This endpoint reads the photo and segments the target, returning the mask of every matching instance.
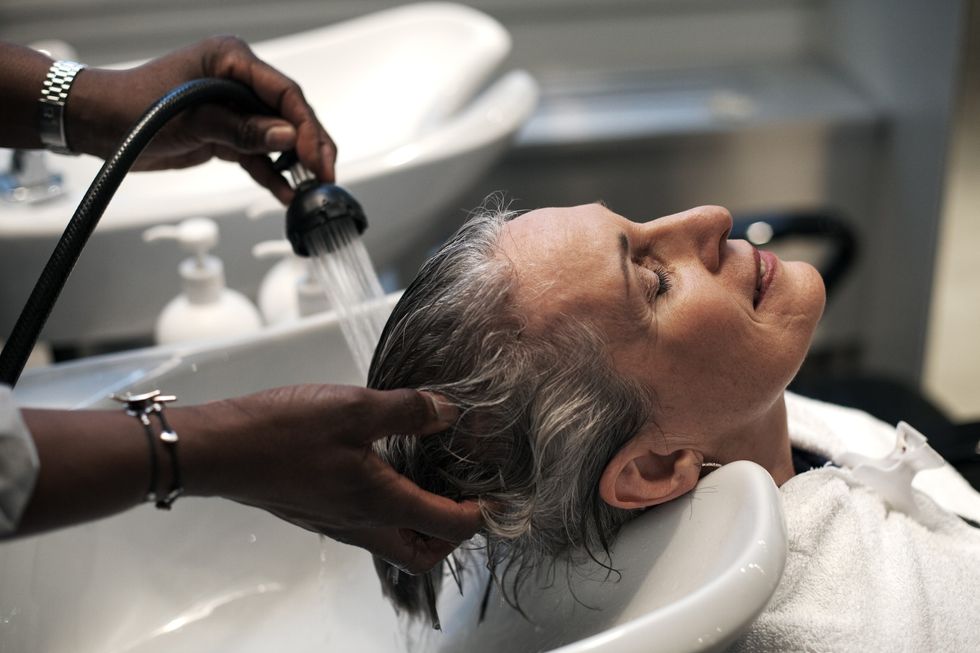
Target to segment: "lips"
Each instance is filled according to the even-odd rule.
[[[754,259],[756,266],[757,276],[755,290],[753,296],[753,308],[757,309],[763,300],[771,284],[776,271],[778,259],[775,255],[767,251],[763,251],[753,248]]]

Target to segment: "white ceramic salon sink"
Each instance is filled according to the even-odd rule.
[[[508,34],[495,20],[473,9],[448,3],[428,3],[397,8],[343,23],[252,45],[257,54],[296,79],[339,147],[338,181],[363,203],[370,225],[364,240],[377,266],[390,265],[415,247],[423,247],[425,231],[456,209],[450,202],[473,184],[509,144],[512,136],[528,119],[538,99],[535,82],[523,71],[500,72],[499,67],[512,46]],[[284,209],[234,164],[215,161],[189,170],[131,174],[124,181],[87,246],[48,323],[44,338],[53,342],[76,343],[146,336],[165,303],[180,291],[176,267],[182,255],[175,247],[143,244],[140,233],[150,225],[204,215],[218,220],[222,237],[216,252],[224,261],[229,285],[253,295],[270,264],[253,259],[250,248],[259,241],[282,237]],[[35,205],[0,204],[0,333],[8,333],[38,273],[102,162],[92,157],[48,156],[49,167],[63,174],[69,192],[62,197]]]
[[[570,591],[560,566],[552,583],[529,583],[520,601],[530,622],[509,608],[493,592],[483,624],[477,618],[486,578],[469,569],[462,598],[448,579],[440,600],[443,632],[404,627],[384,601],[367,553],[318,538],[259,511],[220,500],[182,499],[169,514],[144,506],[114,518],[0,546],[0,650],[87,653],[180,651],[190,653],[220,651],[419,651],[427,653],[561,650],[566,653],[596,651],[648,653],[721,650],[761,612],[780,580],[786,556],[786,538],[777,489],[766,471],[752,463],[738,461],[705,476],[693,494],[650,511],[629,524],[614,544],[612,563],[620,573],[611,578],[597,565],[577,570]],[[179,347],[156,348],[26,372],[15,393],[22,404],[83,408],[109,405],[109,392],[161,388],[191,403],[302,381],[358,382],[354,364],[331,314],[323,314],[271,329],[258,336]],[[398,296],[390,295],[383,310],[389,310]]]
[[[484,568],[467,569],[462,586],[470,590],[461,597],[450,579],[439,600],[444,633],[426,634],[427,650],[449,653],[490,653],[500,651],[559,651],[566,653],[605,651],[620,653],[679,653],[699,651],[722,651],[738,637],[764,608],[781,578],[786,556],[786,537],[778,492],[768,472],[753,462],[739,461],[722,467],[700,481],[693,492],[669,504],[652,509],[626,525],[610,549],[612,571],[596,563],[569,568],[558,563],[553,572],[539,569],[540,575],[520,592],[520,606],[528,618],[521,618],[494,589],[482,624],[478,618],[487,574]]]

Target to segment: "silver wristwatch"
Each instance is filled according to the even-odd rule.
[[[61,154],[74,154],[68,147],[65,133],[64,114],[64,108],[67,101],[70,88],[78,72],[84,68],[83,64],[71,61],[56,61],[51,66],[43,83],[40,100],[39,125],[40,138],[45,147],[54,152]]]

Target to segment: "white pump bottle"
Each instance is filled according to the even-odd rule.
[[[190,218],[176,225],[161,225],[145,230],[143,240],[149,242],[166,239],[176,240],[181,247],[193,255],[180,263],[179,271],[184,291],[166,305],[156,322],[155,339],[159,345],[193,340],[249,334],[259,331],[262,325],[258,311],[249,299],[242,294],[225,286],[223,262],[208,252],[218,243],[218,228],[215,222],[207,218]]]
[[[263,280],[258,293],[258,306],[266,324],[270,325],[288,322],[317,313],[327,311],[330,307],[328,299],[315,274],[311,260],[295,255],[288,240],[283,239],[259,242],[252,249],[253,256],[259,259],[278,257],[282,259],[272,267]]]

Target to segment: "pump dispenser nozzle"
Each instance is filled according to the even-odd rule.
[[[328,224],[344,220],[351,220],[359,236],[367,229],[367,220],[362,208],[355,198],[338,185],[319,183],[311,172],[298,161],[295,151],[289,151],[280,156],[273,166],[280,171],[289,170],[296,193],[286,212],[286,235],[296,254],[305,257],[311,256],[307,242],[312,235],[325,230]]]
[[[168,239],[177,241],[184,250],[194,255],[197,261],[201,261],[218,242],[218,226],[211,218],[189,218],[176,225],[158,225],[146,230],[143,235],[143,240],[147,242]]]

